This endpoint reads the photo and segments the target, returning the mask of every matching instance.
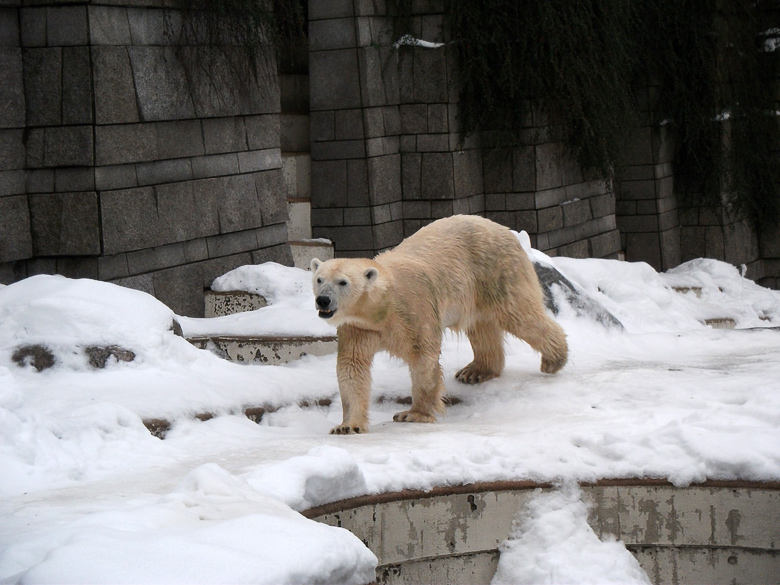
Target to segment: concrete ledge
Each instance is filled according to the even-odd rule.
[[[246,364],[277,365],[295,360],[306,355],[327,355],[337,351],[337,340],[336,336],[328,337],[270,337],[211,336],[191,338],[187,340],[200,349],[207,349],[228,360]]]
[[[712,481],[681,488],[662,480],[621,479],[582,484],[583,497],[593,506],[589,523],[598,536],[613,535],[622,540],[638,560],[654,583],[780,583],[780,482]],[[552,485],[527,481],[505,481],[435,488],[428,493],[414,490],[354,498],[304,511],[304,516],[352,531],[380,558],[376,576],[379,583],[488,583],[494,574],[498,558],[498,547],[511,533],[512,522],[538,489],[552,489]]]
[[[257,309],[267,306],[267,300],[261,295],[244,291],[226,291],[224,292],[209,290],[204,291],[204,317],[215,317],[256,310]]]

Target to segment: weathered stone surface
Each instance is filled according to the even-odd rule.
[[[368,159],[368,180],[370,200],[372,205],[379,205],[401,200],[401,178],[400,155],[393,155],[376,157]]]
[[[454,197],[454,187],[452,154],[448,153],[423,153],[421,165],[421,197],[425,199],[450,199]]]
[[[86,125],[82,126],[73,126],[51,127],[45,129],[44,160],[46,167],[70,166],[89,166],[94,163],[93,150],[93,134],[91,126]]]
[[[413,49],[414,67],[414,99],[420,102],[429,103],[448,102],[447,63],[445,50],[420,47],[414,46]]]
[[[139,186],[152,185],[188,180],[193,178],[193,172],[191,160],[186,158],[143,163],[136,164],[137,183]]]
[[[0,68],[3,72],[3,83],[0,83],[0,128],[19,128],[25,126],[25,87],[23,77],[23,64],[22,51],[17,48],[9,48],[1,47],[0,52]]]
[[[140,116],[143,121],[195,118],[195,108],[192,100],[185,70],[172,47],[146,46],[133,46],[128,49],[137,95]]]
[[[310,53],[310,84],[318,90],[311,95],[311,110],[320,110],[355,108],[361,106],[357,55],[356,50],[351,49],[317,52]]]
[[[131,350],[114,345],[110,346],[90,346],[83,349],[88,358],[88,362],[90,366],[96,369],[104,369],[109,359],[112,358],[117,362],[130,362],[135,360],[136,354]]]
[[[309,19],[314,20],[327,19],[351,16],[353,15],[353,0],[312,0],[309,4]]]
[[[204,142],[200,120],[179,120],[177,121],[160,122],[153,124],[156,135],[156,145],[159,159],[176,158],[204,155]]]
[[[113,124],[133,122],[139,122],[139,116],[134,81],[126,46],[98,46],[91,48],[94,72],[95,114],[97,124]]]
[[[239,170],[237,153],[226,153],[228,154],[211,155],[191,158],[192,170],[194,178],[201,178],[233,175],[237,174]]]
[[[131,45],[132,41],[126,8],[122,7],[91,5],[88,8],[90,35],[90,41],[92,45]]]
[[[287,218],[286,202],[284,196],[284,180],[281,168],[253,174],[259,203],[259,208],[262,215],[262,225],[266,226],[285,222]]]
[[[85,47],[65,47],[62,52],[63,69],[62,74],[62,120],[64,124],[87,124],[93,122],[92,91],[92,77],[89,48]]]
[[[93,167],[66,167],[54,169],[54,190],[60,192],[95,191],[94,171]]]
[[[257,150],[269,148],[279,148],[280,123],[278,114],[272,114],[268,115],[260,115],[246,116],[244,119],[247,141],[247,145],[250,150]]]
[[[0,171],[9,170],[15,170],[24,168],[26,159],[25,153],[24,132],[22,129],[0,129]]]
[[[95,137],[96,165],[116,165],[155,160],[157,156],[157,132],[154,124],[130,124],[126,125],[95,126]]]
[[[25,195],[0,197],[0,262],[9,262],[32,257],[32,241],[30,231],[30,222],[27,199]]]
[[[5,7],[0,7],[0,47],[20,47],[19,23],[16,9]]]
[[[87,20],[87,7],[84,5],[78,6],[53,6],[47,8],[47,42],[49,46],[70,46],[87,45],[89,41],[89,36]]]
[[[206,119],[202,121],[203,136],[205,149],[205,154],[214,154],[243,151],[247,149],[247,140],[243,117],[228,117],[224,118]]]
[[[95,191],[87,192],[44,194],[29,194],[30,220],[34,255],[47,256],[78,255],[100,255],[100,239],[97,199]]]
[[[12,360],[20,367],[33,366],[38,372],[53,367],[56,362],[54,355],[50,349],[42,345],[26,345],[16,349],[12,355]]]
[[[61,114],[62,95],[61,91],[62,79],[62,48],[31,48],[22,50],[24,69],[24,88],[26,108],[26,121],[29,126],[59,125],[62,121]]]
[[[342,18],[338,19],[316,20],[310,22],[309,28],[310,50],[315,51],[342,49],[356,46],[355,23],[352,18]]]
[[[342,207],[347,205],[347,161],[322,161],[312,160],[311,166],[312,180],[312,198],[317,207]]]

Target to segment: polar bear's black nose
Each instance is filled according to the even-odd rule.
[[[319,308],[324,309],[328,309],[331,303],[331,299],[328,296],[322,295],[316,297],[316,304]]]

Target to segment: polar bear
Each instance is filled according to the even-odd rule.
[[[443,411],[444,381],[439,361],[443,330],[449,328],[466,333],[473,350],[474,360],[456,373],[459,382],[474,384],[500,376],[505,362],[503,335],[507,332],[525,341],[541,355],[541,371],[554,374],[566,364],[568,351],[565,332],[545,311],[543,293],[531,262],[511,231],[485,218],[458,215],[436,221],[424,227],[392,250],[370,259],[345,258],[311,262],[315,304],[320,316],[338,327],[337,375],[343,410],[343,423],[331,430],[331,434],[367,433],[372,361],[378,351],[385,350],[409,364],[412,385],[412,404],[410,409],[396,414],[394,420],[400,422],[434,422]]]

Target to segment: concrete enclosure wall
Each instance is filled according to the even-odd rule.
[[[204,39],[186,38],[187,17],[159,0],[129,0],[103,5],[97,2],[4,2],[0,10],[0,68],[3,72],[0,99],[0,282],[7,283],[38,273],[53,273],[111,281],[150,292],[181,314],[202,315],[204,288],[217,276],[237,266],[271,259],[290,264],[279,134],[280,100],[273,51],[262,49],[255,72],[243,51],[235,47],[208,48]]]

